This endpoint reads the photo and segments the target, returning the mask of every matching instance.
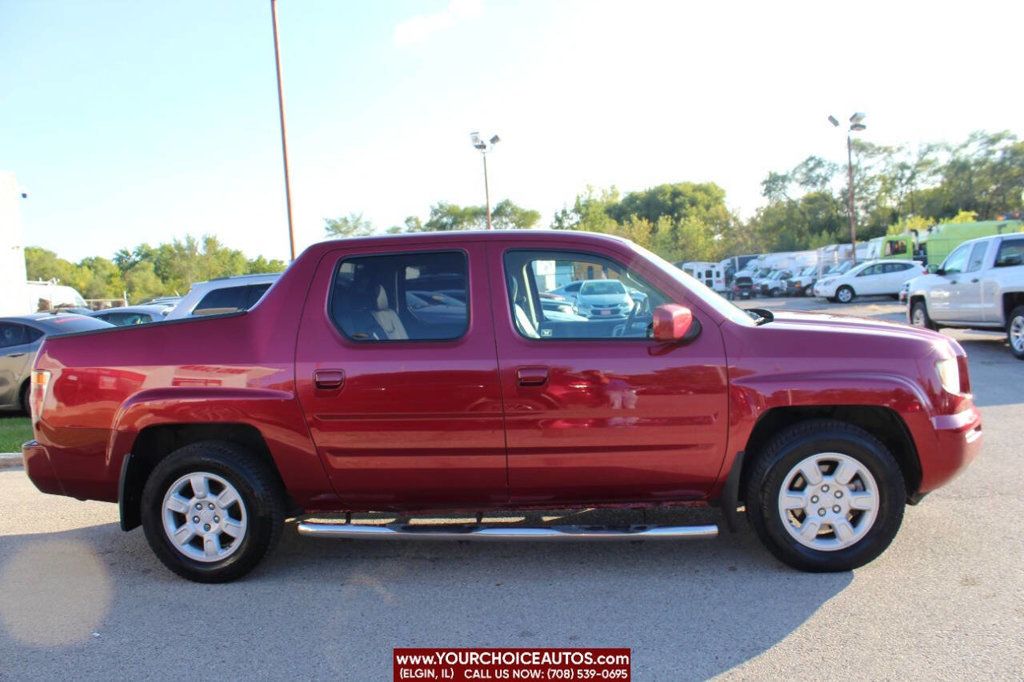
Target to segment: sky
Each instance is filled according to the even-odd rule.
[[[727,2],[560,0],[278,0],[296,238],[299,250],[323,238],[323,219],[361,212],[381,231],[440,202],[483,204],[482,160],[468,138],[473,129],[502,139],[488,159],[492,202],[506,198],[542,213],[542,225],[589,186],[639,190],[666,182],[713,181],[725,188],[730,207],[747,217],[761,204],[760,182],[770,170],[786,170],[812,154],[845,162],[845,139],[825,118],[866,112],[865,139],[880,144],[962,141],[972,130],[1024,132],[1024,92],[1013,31],[1024,22],[1022,2]],[[25,244],[46,247],[71,260],[191,235],[212,234],[251,257],[289,258],[269,0],[179,0],[175,2],[0,0],[0,170],[13,171],[29,196],[20,202]]]

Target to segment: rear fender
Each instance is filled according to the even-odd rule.
[[[191,388],[160,388],[138,393],[122,405],[116,417],[106,450],[106,465],[112,480],[131,481],[131,475],[122,473],[123,463],[143,430],[155,426],[239,424],[253,427],[263,439],[284,485],[291,498],[301,507],[317,507],[336,499],[325,470],[311,439],[302,413],[293,395],[289,392],[267,389]],[[132,453],[137,457],[145,453]]]

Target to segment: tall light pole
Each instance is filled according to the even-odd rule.
[[[287,145],[284,100],[282,85],[282,72],[278,33],[278,24],[276,0],[270,0],[273,32],[278,98],[284,177],[290,249],[290,259],[294,260],[296,256],[292,206],[290,191],[290,178]]]
[[[486,215],[486,228],[491,231],[492,227],[491,213],[489,195],[489,187],[487,167],[487,153],[493,150],[495,146],[500,140],[499,136],[495,134],[488,141],[481,138],[478,131],[474,131],[470,133],[473,146],[481,152],[483,160],[483,166],[485,189]]]
[[[858,112],[849,117],[850,124],[847,133],[848,169],[848,209],[853,263],[856,264],[856,220],[854,194],[854,180],[852,158],[852,133],[866,130],[866,125],[862,123],[866,115]],[[835,128],[841,124],[834,116],[829,115],[828,120]]]

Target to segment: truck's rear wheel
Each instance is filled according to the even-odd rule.
[[[181,447],[159,462],[147,480],[143,490],[141,513],[145,534],[151,547],[161,561],[178,575],[197,582],[225,582],[241,577],[254,568],[274,545],[280,536],[285,513],[283,498],[278,481],[266,465],[239,446],[221,441],[204,441]]]
[[[757,458],[747,483],[746,494],[747,515],[761,540],[774,555],[786,564],[805,571],[824,572],[851,570],[872,561],[888,547],[901,525],[906,497],[903,477],[897,462],[882,443],[863,430],[845,423],[831,420],[813,420],[787,429],[774,439]]]
[[[1011,311],[1007,325],[1007,334],[1011,352],[1016,358],[1024,360],[1024,306],[1018,306]]]

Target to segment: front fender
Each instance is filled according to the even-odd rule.
[[[934,410],[923,388],[910,379],[897,375],[877,372],[832,370],[834,371],[792,372],[741,378],[731,383],[729,404],[730,424],[727,454],[712,495],[713,499],[721,494],[738,453],[746,450],[752,433],[760,419],[772,409],[787,407],[808,407],[870,406],[890,409],[901,419],[908,430],[919,454],[936,446],[936,437],[931,421]]]

